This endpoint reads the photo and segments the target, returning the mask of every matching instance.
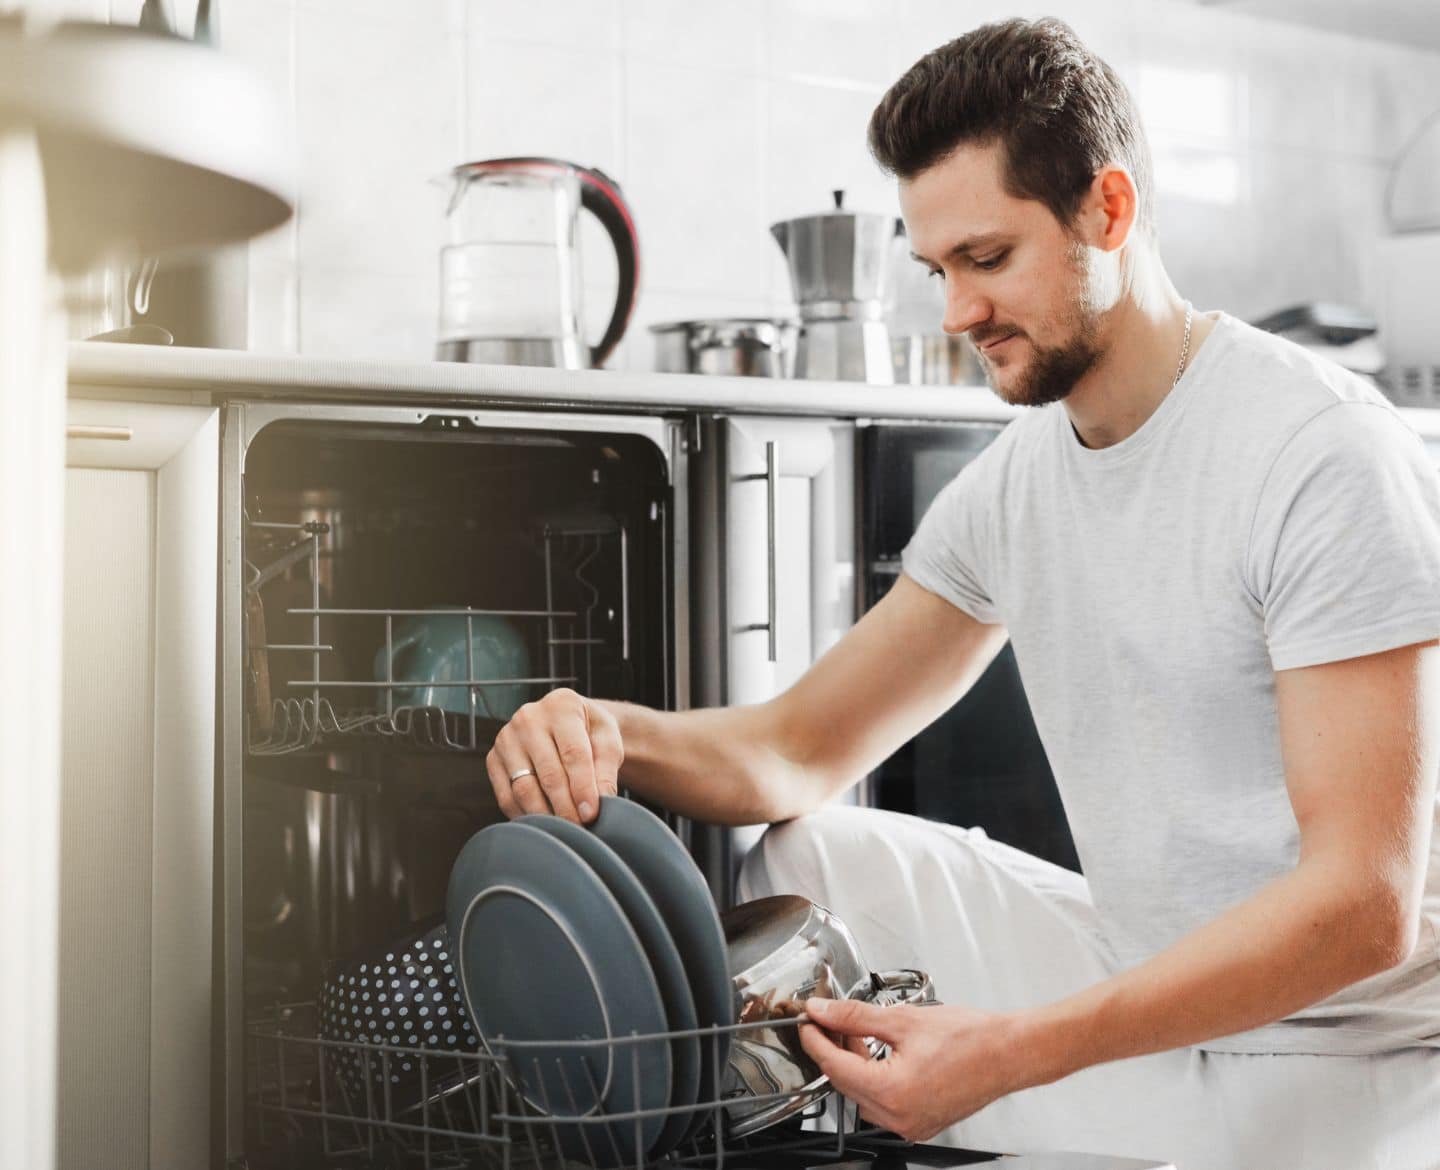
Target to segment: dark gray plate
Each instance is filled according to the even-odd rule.
[[[624,911],[594,872],[567,846],[533,826],[509,822],[488,826],[465,844],[452,869],[446,904],[447,923],[468,1011],[486,1049],[506,1059],[513,1083],[529,1104],[558,1119],[665,1108],[672,1094],[670,1045],[660,1041],[614,1047],[576,1047],[575,1039],[603,1039],[666,1031],[664,1006],[646,954]],[[636,1161],[659,1137],[664,1117],[609,1125],[577,1122],[550,1127],[565,1154],[602,1168]]]
[[[517,818],[515,823],[530,824],[562,841],[593,869],[609,889],[631,921],[650,960],[666,1010],[670,1031],[693,1031],[697,1026],[697,1016],[686,970],[662,915],[632,870],[611,847],[579,825],[553,815],[530,815]],[[671,1040],[673,1076],[671,1107],[696,1105],[700,1083],[700,1045],[696,1036]],[[660,1134],[647,1156],[655,1160],[672,1151],[689,1130],[695,1116],[692,1112],[670,1113]]]
[[[700,1028],[727,1027],[736,1023],[734,988],[729,975],[725,941],[716,907],[701,873],[677,837],[664,822],[642,806],[624,798],[601,795],[599,813],[590,829],[622,858],[654,900],[687,967]],[[717,1101],[729,1053],[731,1034],[725,1031],[704,1037],[701,1046],[701,1070],[698,1100],[702,1105]],[[711,1113],[702,1107],[695,1114],[683,1141],[692,1138]]]

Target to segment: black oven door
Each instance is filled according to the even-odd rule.
[[[1008,643],[970,691],[952,708],[882,764],[868,780],[870,801],[877,806],[956,825],[983,827],[987,835],[1074,870],[1080,869],[1054,778],[1025,697],[1013,651]],[[867,610],[886,594],[901,572],[901,553],[935,494],[996,438],[1003,423],[895,425],[878,423],[860,428],[862,597]]]

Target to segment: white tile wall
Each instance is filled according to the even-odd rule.
[[[1178,0],[531,0],[220,0],[223,33],[229,48],[263,68],[290,97],[303,153],[298,222],[252,245],[251,338],[254,347],[365,356],[431,356],[444,192],[428,181],[464,159],[518,153],[550,154],[601,167],[621,181],[642,234],[642,296],[631,332],[612,366],[644,369],[652,352],[645,325],[686,316],[774,312],[788,306],[788,281],[767,227],[775,219],[822,209],[841,186],[851,207],[894,211],[894,191],[865,153],[865,120],[887,84],[923,52],[989,18],[1050,13],[1070,21],[1136,91],[1155,150],[1163,251],[1179,288],[1201,305],[1252,317],[1302,299],[1325,298],[1374,305],[1386,165],[1428,112],[1440,106],[1440,53],[1308,30]],[[614,269],[602,234],[588,226],[583,235],[588,315],[597,334],[608,310]],[[54,0],[73,8],[128,13],[140,0]],[[180,26],[193,21],[193,0],[174,0]]]

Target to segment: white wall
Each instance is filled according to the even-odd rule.
[[[555,155],[602,168],[619,180],[635,211],[642,239],[643,291],[636,321],[613,367],[646,368],[650,355],[646,322],[690,316],[779,311],[787,306],[787,280],[767,228],[773,220],[823,209],[833,187],[845,187],[851,208],[894,209],[894,193],[864,152],[865,120],[887,83],[919,55],[976,23],[1002,16],[1054,14],[1068,20],[1120,72],[1139,99],[1155,153],[1163,251],[1178,286],[1199,305],[1253,316],[1306,299],[1375,305],[1375,249],[1387,163],[1427,113],[1440,106],[1440,54],[1292,26],[1174,0],[1052,0],[1047,4],[919,0],[218,0],[227,49],[259,65],[287,93],[298,123],[301,163],[298,218],[252,247],[251,339],[253,348],[353,356],[429,357],[434,343],[444,188],[429,182],[458,161],[518,153]],[[603,318],[612,266],[598,231],[585,237],[590,315]],[[53,0],[130,20],[141,0]],[[193,19],[194,0],[176,0],[182,26]]]

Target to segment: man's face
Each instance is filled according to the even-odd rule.
[[[950,334],[968,333],[980,353],[995,392],[1010,404],[1033,406],[1064,399],[1100,356],[1100,320],[1104,299],[1094,251],[1061,224],[1042,202],[1015,198],[1004,190],[1002,147],[963,145],[949,158],[900,185],[900,201],[914,256],[945,282],[946,307],[942,328]]]

